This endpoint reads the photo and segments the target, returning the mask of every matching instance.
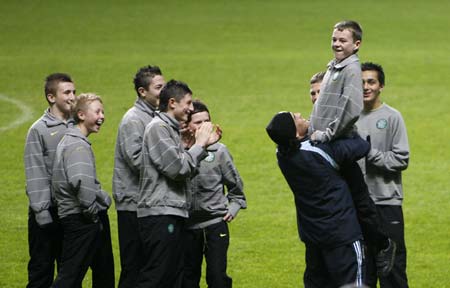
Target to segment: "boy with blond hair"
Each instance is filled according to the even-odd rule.
[[[93,287],[114,288],[114,269],[109,220],[107,210],[111,204],[111,199],[107,193],[103,191],[97,177],[94,156],[90,141],[86,138],[92,133],[97,133],[104,121],[104,112],[101,97],[91,93],[78,95],[72,111],[76,124],[74,128],[69,129],[57,147],[53,169],[52,183],[58,209],[58,213],[64,232],[63,248],[61,258],[61,267],[52,287],[81,287],[83,279],[90,265],[93,272]]]

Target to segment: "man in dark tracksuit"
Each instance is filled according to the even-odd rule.
[[[351,195],[346,182],[339,173],[339,166],[362,157],[368,152],[370,145],[358,136],[339,140],[331,143],[323,143],[313,146],[307,136],[309,122],[302,118],[300,114],[294,114],[287,112],[280,112],[274,116],[266,129],[272,140],[278,144],[277,158],[279,166],[293,193],[297,210],[297,220],[299,236],[305,244],[306,268],[304,274],[304,287],[338,287],[351,283],[361,286],[364,279],[363,270],[364,259],[361,246],[362,235]]]
[[[130,288],[135,287],[140,269],[143,262],[142,255],[142,246],[139,236],[139,232],[136,213],[139,188],[139,178],[142,161],[142,146],[144,131],[147,125],[154,117],[159,104],[159,94],[165,83],[161,70],[158,66],[146,66],[139,69],[134,78],[135,89],[138,97],[133,107],[128,110],[123,117],[119,127],[116,143],[113,180],[113,194],[117,211],[118,233],[120,252],[121,271],[118,288]]]
[[[26,181],[26,192],[29,199],[28,226],[28,238],[30,259],[28,265],[28,281],[27,288],[49,287],[53,281],[55,269],[55,259],[59,270],[62,239],[62,229],[57,214],[56,205],[51,185],[52,169],[56,148],[67,129],[73,126],[73,121],[70,117],[70,105],[75,96],[75,87],[69,75],[61,73],[55,73],[48,76],[45,83],[45,97],[50,106],[41,118],[36,121],[29,129],[26,140],[24,158]]]

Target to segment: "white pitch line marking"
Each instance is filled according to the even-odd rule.
[[[8,123],[4,126],[0,126],[0,132],[2,132],[19,126],[31,119],[33,114],[32,109],[23,102],[15,99],[13,99],[7,96],[0,94],[0,101],[8,102],[16,106],[20,109],[21,112],[19,116],[12,121]]]

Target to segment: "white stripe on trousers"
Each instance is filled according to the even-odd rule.
[[[357,241],[353,242],[352,244],[355,251],[356,256],[357,260],[357,273],[355,283],[356,286],[359,287],[363,285],[362,280],[362,265],[363,257],[361,243],[358,239]]]

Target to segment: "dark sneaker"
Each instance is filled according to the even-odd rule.
[[[377,274],[381,277],[386,277],[391,271],[393,267],[395,259],[395,255],[397,246],[395,242],[393,240],[389,239],[389,244],[387,248],[379,252],[376,257]]]

